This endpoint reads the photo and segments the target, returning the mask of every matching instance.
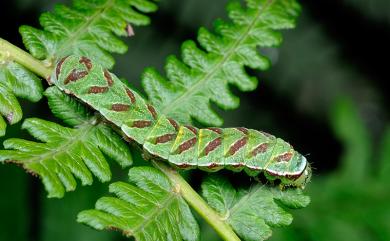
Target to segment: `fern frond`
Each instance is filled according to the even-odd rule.
[[[48,12],[41,15],[40,20],[43,30],[28,26],[21,26],[20,30],[24,44],[34,57],[43,60],[47,66],[53,66],[55,60],[62,56],[69,54],[85,55],[108,68],[113,66],[114,60],[110,53],[124,53],[127,49],[127,45],[116,36],[124,36],[132,34],[132,25],[147,25],[150,21],[149,17],[144,14],[157,11],[157,5],[151,0],[75,0],[71,8],[61,5],[57,5],[53,12]],[[2,115],[12,124],[16,123],[22,119],[22,110],[15,96],[25,98],[34,102],[38,101],[42,96],[42,87],[38,78],[22,66],[7,60],[6,52],[4,53],[0,50],[0,136],[5,135],[6,125]]]
[[[19,139],[9,139],[4,142],[4,147],[11,150],[0,150],[0,161],[8,161],[20,164],[30,172],[41,177],[47,191],[49,197],[62,197],[65,191],[73,191],[76,187],[76,181],[74,176],[80,179],[83,185],[88,185],[92,183],[92,176],[91,172],[103,182],[111,180],[111,174],[109,166],[103,153],[116,161],[123,167],[131,165],[132,161],[131,155],[127,146],[116,133],[107,126],[101,123],[89,113],[78,103],[63,95],[55,86],[45,92],[48,97],[50,105],[57,116],[63,117],[66,122],[73,125],[77,125],[74,129],[62,126],[55,123],[35,118],[27,119],[23,123],[22,128],[27,130],[31,135],[42,142],[35,142]],[[68,110],[64,109],[60,115],[57,111],[65,106],[69,106]]]
[[[63,5],[57,5],[53,12],[48,12],[41,15],[40,20],[43,30],[38,29],[28,26],[21,26],[20,30],[25,46],[35,58],[44,59],[50,63],[65,55],[72,54],[85,55],[109,69],[114,65],[114,59],[108,52],[119,53],[124,53],[127,49],[127,45],[116,36],[125,36],[131,34],[128,32],[132,25],[147,25],[150,21],[149,17],[144,14],[158,10],[156,4],[149,0],[74,0],[74,5],[70,8]]]
[[[129,170],[129,175],[130,183],[118,182],[111,184],[109,188],[111,193],[114,193],[118,197],[104,197],[98,200],[96,204],[96,209],[83,211],[78,216],[78,221],[87,224],[92,227],[99,230],[106,229],[113,229],[122,231],[125,236],[134,236],[136,240],[142,241],[169,240],[186,240],[190,241],[199,239],[199,227],[187,204],[169,180],[163,173],[156,169],[151,167],[136,167]]]
[[[63,120],[67,124],[71,126],[75,126],[85,124],[89,122],[93,115],[86,107],[86,106],[82,104],[75,99],[70,96],[65,94],[60,90],[56,87],[50,87],[44,93],[48,100],[48,104],[50,109],[55,116]]]
[[[235,85],[242,91],[254,90],[257,86],[257,79],[247,74],[244,67],[249,67],[253,69],[265,70],[270,66],[269,61],[257,51],[257,47],[265,47],[278,46],[282,39],[281,34],[275,30],[293,28],[300,8],[295,0],[247,0],[247,8],[242,7],[239,1],[235,1],[228,5],[228,13],[232,23],[219,20],[215,22],[215,34],[202,27],[199,31],[198,36],[199,48],[196,42],[190,40],[183,43],[182,48],[182,61],[173,56],[168,57],[165,69],[167,77],[163,77],[155,69],[150,68],[145,71],[142,79],[144,88],[153,104],[159,107],[162,113],[178,120],[183,123],[190,123],[192,117],[204,124],[214,126],[222,124],[222,119],[211,109],[210,100],[223,109],[230,109],[237,108],[240,100],[230,92],[228,85]]]
[[[42,97],[43,88],[39,79],[32,73],[20,65],[12,61],[10,61],[0,56],[0,136],[5,136],[6,122],[1,116],[5,117],[9,124],[14,124],[20,121],[22,117],[22,109],[16,97],[23,98],[33,102],[39,101]]]
[[[304,207],[308,205],[310,201],[309,197],[303,195],[301,190],[295,189],[291,189],[283,191],[258,184],[253,186],[248,190],[241,190],[237,191],[228,180],[219,175],[210,175],[202,184],[202,193],[209,205],[221,214],[243,240],[252,241],[264,240],[270,237],[272,233],[271,227],[288,226],[292,221],[292,215],[286,211],[286,207],[295,209]]]

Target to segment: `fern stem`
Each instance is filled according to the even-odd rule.
[[[44,65],[44,63],[36,59],[28,53],[25,51],[16,46],[1,38],[0,39],[0,58],[6,61],[14,61],[22,65],[39,76],[45,78],[45,79],[49,77],[51,73],[52,70]]]
[[[153,165],[165,173],[168,177],[178,189],[180,193],[192,208],[196,210],[200,216],[206,220],[210,226],[212,226],[221,238],[226,241],[240,241],[240,239],[233,230],[228,223],[224,222],[221,216],[216,213],[204,200],[186,181],[177,171],[169,167],[165,164],[157,161],[153,161]]]

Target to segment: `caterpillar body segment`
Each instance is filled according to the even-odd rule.
[[[208,171],[215,171],[225,168],[235,171],[245,171],[248,175],[255,176],[263,172],[269,180],[279,179],[284,186],[304,187],[311,177],[311,169],[305,157],[298,153],[286,142],[267,133],[241,127],[235,128],[207,128],[201,129],[191,126],[180,125],[176,121],[161,114],[153,106],[148,103],[135,91],[129,88],[114,75],[100,66],[85,57],[69,56],[61,59],[56,66],[54,73],[50,76],[50,81],[66,93],[74,96],[97,111],[105,118],[119,128],[126,137],[142,145],[144,151],[151,156],[157,157],[165,160],[179,168],[198,168]]]

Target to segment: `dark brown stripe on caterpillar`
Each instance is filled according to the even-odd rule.
[[[179,131],[179,127],[178,123],[174,120],[170,118],[168,118],[168,120],[173,127],[174,127],[176,131]]]
[[[197,135],[198,131],[195,127],[191,126],[185,126],[185,127],[195,134],[196,135]]]
[[[208,127],[210,128],[205,128],[212,131],[218,134],[222,134],[222,129],[213,127]]]
[[[205,156],[206,156],[211,152],[217,148],[217,147],[221,145],[222,141],[222,139],[223,138],[219,137],[217,138],[212,141],[205,147],[205,151],[204,152]]]
[[[152,115],[155,120],[157,119],[157,113],[153,106],[148,104],[147,107],[149,111]]]
[[[197,141],[197,138],[195,137],[191,139],[186,141],[179,146],[178,150],[179,154],[180,154],[185,151],[189,149],[195,145]]]
[[[94,94],[103,93],[107,92],[109,88],[108,87],[92,86],[91,86],[88,91],[88,94]]]
[[[67,57],[63,57],[58,63],[56,67],[56,78],[57,80],[61,71],[62,65],[64,62],[69,56],[65,56]]]
[[[259,145],[251,152],[251,156],[253,157],[260,153],[262,153],[266,152],[268,148],[268,144],[267,143],[263,143]]]
[[[188,163],[184,163],[180,164],[176,164],[177,167],[181,169],[187,169],[192,167],[192,165]]]
[[[211,163],[206,167],[211,170],[216,170],[220,168],[222,166],[220,164],[216,163]]]
[[[244,137],[234,143],[230,148],[228,153],[229,153],[230,156],[233,155],[243,147],[247,144],[248,138],[246,137]]]
[[[139,121],[134,121],[132,125],[132,127],[139,128],[143,128],[148,127],[152,125],[152,122],[150,121],[145,120],[141,120]]]
[[[283,161],[285,162],[289,162],[291,159],[293,155],[292,153],[288,152],[286,153],[285,153],[276,157],[275,158],[276,161],[279,162]]]
[[[248,129],[247,129],[243,127],[237,127],[236,129],[240,131],[246,135],[248,134]]]
[[[78,71],[75,69],[72,70],[72,71],[65,80],[64,83],[66,85],[70,83],[70,82],[74,82],[80,79],[81,79],[87,75],[88,75],[88,72],[86,71]]]
[[[126,92],[131,101],[132,105],[133,104],[136,102],[136,98],[135,98],[134,94],[130,89],[126,88]]]
[[[84,64],[88,71],[90,71],[92,68],[92,63],[90,59],[84,56],[82,56],[79,61],[79,63]]]
[[[166,134],[161,136],[160,136],[156,138],[156,144],[164,143],[168,142],[172,140],[176,137],[176,134]]]
[[[117,112],[121,112],[128,111],[130,107],[129,105],[125,104],[112,104],[111,109],[112,110]]]
[[[104,76],[107,82],[108,86],[110,86],[110,88],[113,84],[113,80],[110,73],[105,69],[104,72]]]

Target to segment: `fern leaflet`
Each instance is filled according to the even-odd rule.
[[[35,75],[18,64],[0,56],[0,136],[5,136],[6,123],[2,116],[5,117],[9,124],[14,124],[20,121],[22,117],[22,109],[16,97],[27,99],[30,101],[35,102],[39,101],[42,97],[43,88],[39,79]]]
[[[128,147],[122,142],[121,138],[108,127],[89,114],[82,106],[66,96],[62,96],[61,92],[54,87],[51,87],[46,92],[54,113],[58,115],[57,110],[61,110],[61,116],[68,124],[77,125],[75,129],[64,127],[55,123],[42,120],[36,118],[26,119],[22,126],[22,128],[27,130],[33,136],[44,143],[40,143],[19,139],[9,139],[4,142],[4,147],[11,150],[0,150],[0,161],[6,160],[20,164],[30,172],[37,174],[41,177],[47,191],[49,197],[63,197],[65,190],[70,191],[76,189],[76,182],[73,176],[77,177],[81,180],[83,185],[88,185],[92,183],[92,176],[91,172],[102,181],[109,181],[111,178],[111,173],[107,162],[102,152],[115,160],[123,166],[130,166],[132,161]],[[68,110],[64,109],[63,106],[69,106]]]
[[[106,229],[112,229],[121,230],[127,237],[134,236],[136,240],[143,241],[168,240],[186,240],[190,241],[199,239],[199,227],[187,204],[169,180],[163,173],[156,169],[151,167],[136,167],[129,170],[129,177],[131,184],[121,182],[117,182],[110,185],[110,192],[115,194],[118,197],[104,197],[98,200],[96,204],[96,209],[83,211],[78,216],[78,221],[89,225],[99,230]]]
[[[173,56],[168,57],[165,67],[167,78],[163,77],[153,68],[146,69],[142,79],[144,88],[153,104],[159,107],[162,113],[179,121],[184,124],[189,124],[193,118],[206,125],[217,126],[222,125],[222,119],[210,108],[210,100],[223,109],[230,109],[237,108],[240,100],[230,92],[228,87],[229,83],[236,86],[242,91],[254,90],[257,85],[257,79],[248,76],[244,69],[245,66],[255,69],[263,70],[269,68],[269,61],[257,51],[257,47],[267,47],[276,46],[281,43],[281,34],[275,30],[294,27],[295,21],[300,9],[295,0],[278,0],[274,1],[264,0],[247,0],[247,8],[242,7],[238,0],[228,5],[228,13],[232,23],[219,20],[215,22],[216,35],[203,28],[199,29],[198,42],[204,50],[200,49],[194,41],[185,41],[182,46],[182,61]]]
[[[56,59],[68,54],[81,54],[86,55],[108,68],[112,67],[114,63],[113,57],[107,52],[123,53],[127,50],[127,46],[119,39],[114,35],[125,36],[132,33],[128,32],[132,25],[147,25],[150,21],[148,16],[142,14],[156,11],[157,7],[152,1],[146,0],[75,0],[72,9],[62,5],[57,5],[52,13],[48,12],[41,15],[40,20],[43,30],[41,30],[28,26],[21,26],[20,31],[25,45],[34,57],[45,60],[52,64]]]
[[[310,201],[309,197],[303,195],[301,190],[297,189],[290,189],[283,191],[274,188],[270,188],[262,185],[255,185],[247,190],[242,190],[236,191],[229,181],[219,175],[210,175],[202,184],[202,191],[203,195],[211,207],[220,213],[242,239],[248,241],[253,241],[264,240],[270,237],[272,233],[271,227],[275,227],[286,226],[290,224],[292,220],[292,215],[286,212],[286,207],[293,208],[302,208],[308,205]]]

